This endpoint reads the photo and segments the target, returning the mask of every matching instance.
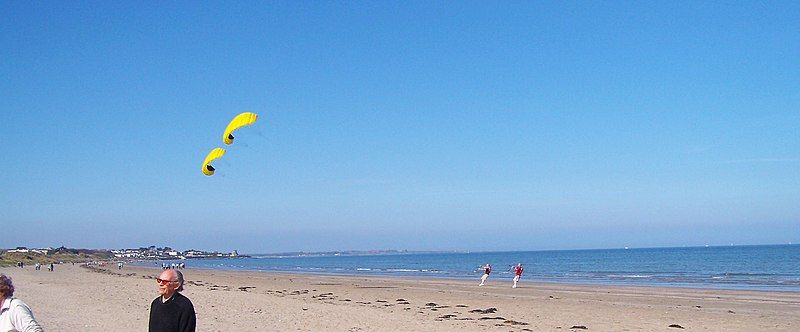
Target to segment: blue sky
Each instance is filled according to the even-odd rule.
[[[111,3],[107,2],[57,3],[4,2],[0,6],[0,126],[4,170],[0,174],[0,246],[136,247],[150,245],[257,253],[265,252],[364,249],[453,250],[514,250],[748,244],[800,242],[800,5],[796,2],[502,2],[286,2],[216,3],[178,2]],[[223,128],[234,115],[247,111],[260,114],[258,124],[240,130],[211,178],[202,175],[199,168],[205,153],[220,145]]]

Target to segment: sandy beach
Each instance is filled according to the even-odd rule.
[[[800,294],[794,293],[639,287],[596,286],[521,283],[519,288],[511,289],[510,282],[489,279],[487,286],[478,287],[476,282],[454,280],[326,276],[185,269],[186,288],[183,293],[194,302],[200,331],[482,331],[560,331],[571,330],[622,331],[793,331],[800,329]],[[153,279],[161,270],[127,266],[120,271],[114,266],[93,269],[61,263],[53,272],[37,271],[31,266],[22,269],[14,267],[0,268],[0,272],[13,278],[17,290],[15,295],[30,305],[38,321],[47,331],[146,331],[149,305],[157,295],[157,286]]]

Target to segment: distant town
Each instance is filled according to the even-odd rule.
[[[303,257],[336,256],[390,255],[399,255],[417,253],[437,253],[437,251],[380,250],[357,250],[310,252],[291,252],[245,255],[239,254],[237,250],[230,252],[207,251],[191,249],[182,251],[167,247],[159,247],[153,246],[136,248],[116,249],[75,249],[62,246],[57,248],[48,247],[40,248],[17,247],[12,249],[0,249],[0,265],[8,265],[8,261],[38,261],[42,259],[60,261],[72,261],[76,262],[90,260],[175,260],[213,258],[236,258],[255,257],[259,258],[276,257]]]
[[[102,257],[108,259],[145,260],[193,259],[198,258],[217,258],[240,257],[249,257],[245,255],[239,255],[236,250],[228,253],[204,251],[191,249],[183,251],[176,250],[169,247],[158,247],[154,246],[124,249],[78,249],[62,247],[56,248],[49,247],[41,248],[17,247],[13,249],[4,250],[0,250],[0,255],[25,255],[29,258],[35,258],[35,256],[53,256],[76,255],[77,257],[90,256],[96,258]]]
[[[238,257],[249,257],[245,255],[239,255],[236,250],[228,253],[216,252],[217,251],[211,252],[193,249],[182,251],[175,250],[169,247],[160,248],[160,247],[151,246],[146,248],[143,247],[135,249],[115,249],[109,251],[117,258],[135,259],[152,260],[175,259],[215,258]]]

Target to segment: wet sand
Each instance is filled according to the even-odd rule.
[[[487,285],[478,288],[478,278],[473,282],[456,280],[300,275],[256,272],[237,272],[185,269],[186,284],[184,294],[192,300],[196,308],[199,331],[538,331],[583,331],[581,327],[597,331],[800,331],[800,293],[714,290],[644,287],[593,286],[529,283],[523,278],[518,288],[512,290],[510,281],[488,280]],[[0,271],[13,279],[17,290],[14,295],[30,305],[37,319],[47,331],[146,331],[150,302],[158,295],[155,277],[161,270],[126,266],[122,271],[113,266],[97,269],[61,264],[52,273],[44,269],[4,267]]]

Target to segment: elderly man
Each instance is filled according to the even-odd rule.
[[[193,305],[188,298],[179,293],[183,288],[184,279],[182,273],[177,270],[164,270],[156,280],[159,284],[159,290],[160,296],[153,300],[150,311],[149,324],[149,332],[178,332],[195,331],[196,325],[196,317]]]
[[[3,274],[0,274],[0,304],[2,304],[0,311],[0,331],[40,332],[43,331],[42,327],[38,324],[34,318],[30,308],[20,300],[13,297],[14,287],[10,278]]]

